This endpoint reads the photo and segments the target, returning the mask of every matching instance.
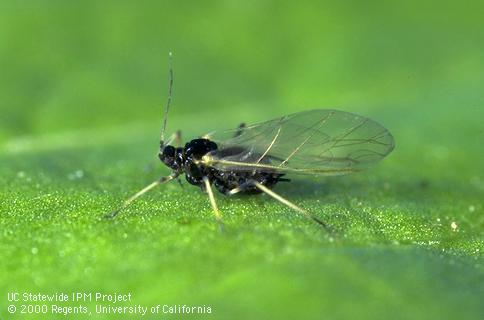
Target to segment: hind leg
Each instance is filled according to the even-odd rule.
[[[304,209],[298,206],[286,199],[281,196],[257,181],[253,181],[254,186],[256,187],[263,192],[267,194],[276,200],[280,202],[301,214],[307,218],[317,223],[323,227],[328,231],[331,231],[328,225],[317,217],[311,214]]]

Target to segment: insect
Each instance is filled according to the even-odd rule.
[[[184,174],[188,183],[199,187],[207,193],[216,219],[221,222],[222,217],[215,200],[213,188],[225,195],[265,193],[322,226],[327,227],[325,222],[273,191],[273,187],[280,182],[289,182],[285,175],[292,174],[327,176],[347,174],[360,171],[384,158],[394,149],[394,140],[389,131],[376,122],[365,117],[343,111],[318,109],[300,112],[249,126],[242,124],[236,129],[210,133],[190,141],[182,147],[180,130],[165,141],[164,137],[168,113],[172,99],[173,77],[172,59],[170,54],[170,74],[168,98],[165,108],[158,156],[162,163],[171,169],[172,173],[153,182],[126,200],[120,208],[108,216],[113,217],[133,201],[155,187],[175,179]]]

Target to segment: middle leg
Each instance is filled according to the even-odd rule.
[[[214,195],[213,190],[208,177],[204,176],[203,179],[205,186],[205,188],[208,194],[212,208],[213,209],[216,220],[220,223],[222,222],[222,218],[219,210],[216,203]]]

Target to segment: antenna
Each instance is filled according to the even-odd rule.
[[[164,145],[164,135],[166,128],[167,122],[167,118],[172,99],[173,79],[173,55],[171,51],[169,53],[169,82],[168,95],[167,102],[165,107],[163,123],[160,140],[160,144]]]

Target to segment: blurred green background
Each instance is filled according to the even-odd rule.
[[[191,318],[411,319],[484,319],[483,259],[484,139],[484,6],[481,1],[446,2],[436,1],[288,1],[0,1],[0,316],[6,319],[67,318],[63,316],[7,314],[7,292],[132,292],[134,303],[149,306],[160,304],[211,305],[213,313]],[[168,125],[169,132],[182,128],[186,140],[209,131],[234,127],[242,121],[257,122],[312,108],[335,108],[372,117],[394,133],[397,149],[377,167],[359,175],[315,180],[295,179],[294,184],[276,187],[277,191],[331,223],[339,232],[334,238],[267,197],[225,199],[217,195],[228,228],[222,233],[216,228],[206,196],[193,187],[180,188],[176,183],[162,187],[141,199],[115,221],[101,220],[103,214],[115,208],[125,198],[167,171],[156,159],[162,108],[167,97],[168,51],[174,52],[175,83],[173,104]],[[116,315],[93,315],[92,319],[122,319]],[[94,310],[95,302],[86,304]]]

